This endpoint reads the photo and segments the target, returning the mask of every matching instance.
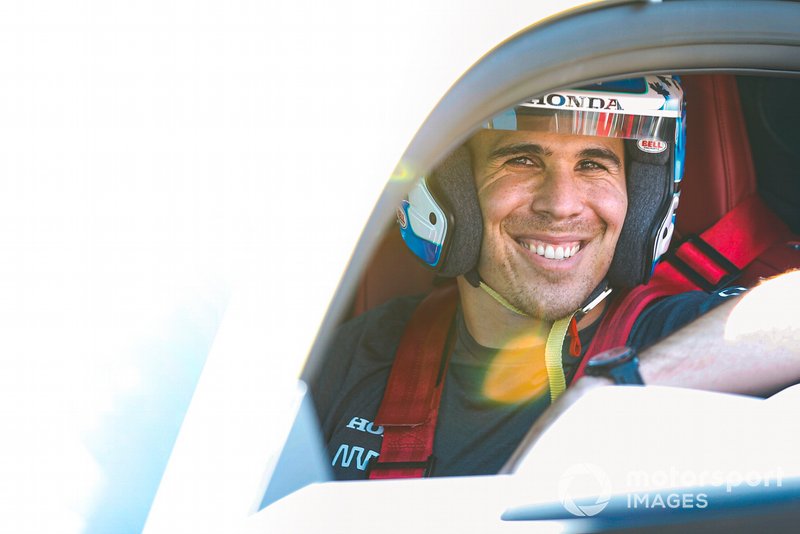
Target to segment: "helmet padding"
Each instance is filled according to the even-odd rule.
[[[464,145],[455,150],[437,167],[431,176],[428,185],[434,197],[446,213],[450,214],[449,227],[453,230],[446,250],[445,250],[439,274],[446,277],[453,277],[464,274],[476,267],[479,258],[483,229],[482,220],[469,149]]]
[[[628,199],[628,209],[608,274],[609,283],[613,287],[632,287],[648,281],[652,271],[655,233],[659,231],[672,197],[672,178],[669,171],[669,150],[656,154],[646,153],[638,149],[636,141],[626,141],[626,150],[629,160],[626,170],[626,184]]]

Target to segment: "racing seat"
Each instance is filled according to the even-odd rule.
[[[689,76],[681,78],[688,106],[686,161],[685,177],[681,185],[681,199],[676,222],[676,235],[681,236],[701,233],[708,228],[747,197],[756,192],[757,182],[735,77],[727,75]]]
[[[680,238],[701,233],[750,196],[758,194],[758,182],[748,134],[748,126],[743,111],[736,78],[730,75],[712,75],[708,76],[687,76],[682,79],[691,115],[687,122],[687,141],[685,177],[681,187],[681,203],[677,212],[675,245],[680,242]],[[744,270],[737,283],[748,287],[754,285],[759,278],[773,276],[800,265],[800,252],[787,244],[798,240],[798,236],[787,231],[786,238],[765,251]]]
[[[757,193],[757,178],[749,143],[747,126],[740,102],[736,78],[731,75],[695,75],[682,78],[690,113],[687,129],[686,167],[673,244],[679,243],[681,237],[701,233],[748,197]],[[407,250],[397,230],[392,228],[386,235],[366,269],[358,288],[353,308],[354,316],[397,296],[426,293],[433,287],[434,275],[424,267]],[[770,248],[746,268],[737,284],[752,285],[761,277],[768,277],[800,265],[800,253],[784,241]],[[800,241],[796,235],[792,239]]]
[[[435,275],[418,261],[408,249],[395,225],[391,226],[385,234],[363,274],[358,286],[351,315],[354,317],[395,297],[401,296],[427,293],[432,289]]]

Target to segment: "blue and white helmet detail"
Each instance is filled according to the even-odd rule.
[[[682,181],[685,167],[686,137],[686,110],[684,105],[681,110],[681,114],[676,120],[675,139],[674,168],[674,182],[679,183]]]
[[[397,213],[397,217],[402,237],[411,251],[420,259],[432,268],[437,267],[441,258],[443,248],[448,228],[446,215],[433,198],[424,177],[418,186],[409,193],[408,200],[404,200]]]

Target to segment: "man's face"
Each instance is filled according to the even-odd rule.
[[[565,316],[578,308],[607,273],[624,220],[627,208],[623,141],[618,139],[564,135],[536,132],[484,130],[475,135],[470,142],[478,195],[483,216],[484,232],[478,269],[485,282],[517,307],[538,318],[551,321]]]

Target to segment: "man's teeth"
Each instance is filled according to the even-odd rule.
[[[520,240],[521,245],[539,255],[549,259],[561,260],[569,258],[575,255],[580,249],[580,244],[566,247],[540,244],[534,246],[531,244]]]

